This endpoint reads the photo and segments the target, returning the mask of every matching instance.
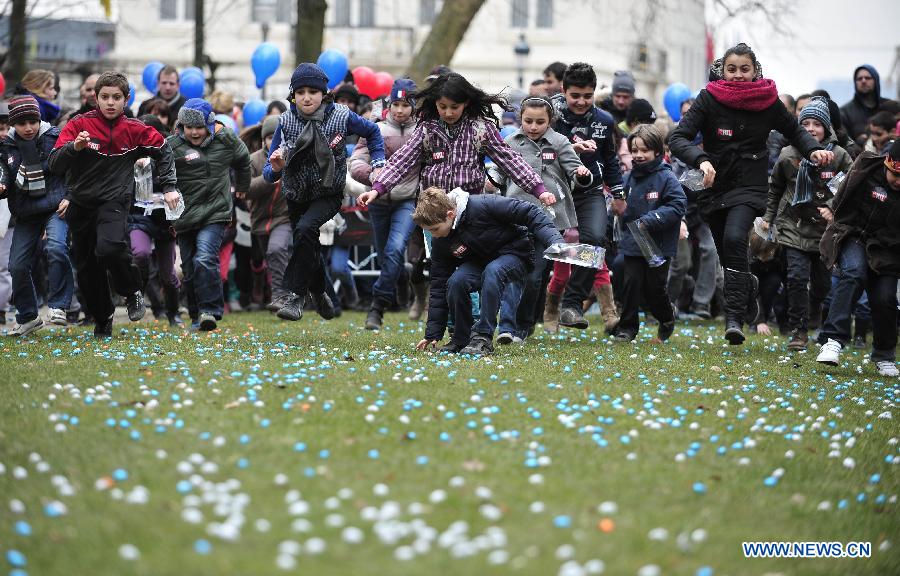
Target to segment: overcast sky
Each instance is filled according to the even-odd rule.
[[[890,71],[896,58],[896,47],[900,45],[900,0],[795,0],[790,4],[794,7],[793,14],[781,15],[781,20],[791,33],[787,36],[775,34],[763,19],[744,20],[727,22],[715,31],[717,54],[721,55],[726,47],[740,41],[750,44],[763,66],[764,75],[776,81],[779,91],[797,95],[822,86],[831,91],[834,99],[842,104],[852,93],[852,73],[855,67],[863,63],[872,64],[880,72],[883,87],[889,81]],[[839,87],[845,87],[846,95],[839,96]],[[836,87],[831,81],[845,82]],[[896,90],[888,95],[896,99]]]

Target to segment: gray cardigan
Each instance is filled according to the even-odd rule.
[[[541,177],[546,189],[556,197],[557,201],[552,207],[555,216],[553,220],[556,227],[561,230],[577,227],[577,219],[571,189],[571,183],[576,169],[583,165],[567,138],[548,127],[547,132],[537,141],[533,141],[520,129],[506,138],[506,143],[515,151],[522,155],[525,160]],[[531,194],[518,186],[494,166],[490,170],[490,175],[494,181],[507,187],[506,196],[540,205],[540,201]]]

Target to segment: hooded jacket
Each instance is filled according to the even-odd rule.
[[[508,136],[505,140],[510,147],[521,155],[536,173],[540,175],[546,189],[556,197],[557,202],[551,206],[554,215],[553,220],[556,227],[561,230],[577,227],[577,217],[571,189],[574,173],[582,164],[568,139],[549,127],[539,141],[533,141],[520,129]],[[503,173],[494,166],[489,171],[492,178],[502,186],[506,186],[505,196],[529,202],[543,208],[539,200],[513,182]]]
[[[677,252],[681,218],[686,214],[687,202],[685,192],[675,176],[670,165],[658,158],[645,164],[636,164],[625,180],[625,185],[627,208],[620,220],[622,234],[618,244],[619,252],[627,256],[641,257],[642,254],[627,223],[637,220],[649,234],[666,258],[673,259]]]
[[[386,118],[377,124],[384,142],[385,156],[387,160],[405,144],[411,138],[416,125],[416,120],[412,116],[403,124],[397,123],[389,113]],[[348,167],[352,179],[368,187],[373,186],[369,178],[372,171],[371,158],[365,138],[360,138],[356,145],[348,162]],[[419,172],[412,171],[386,194],[378,198],[377,202],[388,203],[394,201],[403,201],[416,198],[419,187]]]
[[[819,178],[815,183],[815,191],[812,202],[792,206],[802,156],[794,146],[785,147],[781,152],[772,173],[770,181],[765,221],[776,226],[778,244],[807,252],[817,252],[822,235],[825,230],[827,223],[818,212],[819,207],[832,207],[833,196],[826,183],[839,172],[848,172],[852,164],[851,156],[844,149],[836,145],[832,150],[835,157],[832,163],[814,171]],[[834,135],[831,131],[824,144],[837,142]]]
[[[739,205],[748,205],[762,215],[765,210],[768,185],[768,157],[767,142],[771,128],[778,130],[807,157],[814,151],[824,149],[799,124],[795,116],[788,111],[779,98],[769,106],[759,111],[742,110],[730,107],[716,100],[707,90],[703,88],[692,106],[669,136],[668,141],[672,154],[693,168],[698,168],[703,161],[710,161],[716,172],[713,187],[698,194],[698,203],[702,215]],[[703,150],[692,143],[698,132],[702,133]]]
[[[840,108],[842,124],[851,138],[861,147],[865,145],[867,137],[868,119],[873,115],[885,100],[881,95],[880,75],[874,67],[866,63],[856,68],[853,73],[853,81],[855,87],[855,78],[859,70],[865,69],[871,74],[874,80],[874,87],[873,94],[875,98],[875,105],[870,107],[865,103],[864,96],[855,91],[853,99]]]
[[[437,341],[442,340],[447,322],[449,307],[447,301],[447,284],[452,274],[463,263],[470,262],[485,266],[497,257],[510,254],[519,257],[527,269],[531,269],[535,248],[532,234],[542,246],[565,242],[554,225],[538,206],[518,200],[489,194],[471,195],[460,189],[455,189],[448,195],[456,204],[456,217],[449,235],[443,238],[433,238],[432,243],[430,278],[430,296],[425,339]]]
[[[89,207],[134,193],[134,165],[137,159],[149,156],[157,162],[160,186],[163,192],[174,191],[176,182],[175,169],[171,148],[162,135],[153,128],[137,120],[121,116],[112,121],[106,120],[100,111],[95,110],[70,120],[62,131],[50,156],[48,168],[56,174],[65,175],[70,200],[78,205]],[[74,141],[81,131],[87,131],[90,135],[90,143],[80,152],[75,150]]]
[[[569,111],[564,94],[553,96],[552,102],[556,110],[558,117],[552,128],[574,143],[593,138],[596,144],[596,151],[579,155],[582,162],[592,173],[593,179],[589,186],[575,186],[575,194],[601,191],[604,183],[608,186],[613,196],[620,196],[623,192],[623,181],[620,169],[614,133],[616,129],[613,116],[595,106],[585,114],[580,116]]]
[[[248,197],[251,207],[251,223],[252,233],[258,235],[269,235],[272,229],[280,225],[290,223],[286,201],[281,193],[281,182],[273,184],[266,181],[262,174],[267,158],[267,150],[263,148],[256,151],[250,155],[251,169],[251,178]]]
[[[235,169],[235,191],[247,192],[250,184],[250,158],[248,150],[242,141],[222,124],[217,122],[215,126],[215,133],[200,146],[191,145],[183,135],[180,126],[176,125],[177,132],[167,139],[173,150],[178,178],[178,186],[185,203],[184,213],[173,224],[177,232],[189,231],[214,223],[231,223],[233,206],[230,170]]]
[[[2,196],[7,195],[10,212],[17,218],[25,218],[38,215],[48,215],[56,210],[67,193],[64,179],[50,172],[48,160],[61,131],[47,122],[41,121],[38,134],[35,138],[45,181],[45,193],[37,197],[31,197],[27,191],[18,190],[16,179],[22,160],[22,156],[17,143],[22,141],[15,137],[15,127],[11,128],[6,138],[0,141],[0,181],[6,186],[6,192]]]
[[[838,262],[844,241],[855,238],[864,243],[869,267],[878,275],[900,276],[900,192],[893,190],[886,182],[884,158],[864,151],[856,160],[832,201],[833,220],[826,229],[820,243],[820,253],[827,268],[831,268]]]

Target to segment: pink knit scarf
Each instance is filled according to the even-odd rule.
[[[764,78],[748,82],[737,82],[721,80],[708,83],[706,89],[715,100],[730,108],[751,111],[761,111],[772,105],[779,98],[774,80]]]

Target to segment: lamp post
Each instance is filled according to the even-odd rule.
[[[527,41],[524,33],[520,34],[518,42],[514,46],[514,52],[516,60],[518,76],[518,85],[520,89],[524,89],[524,78],[525,64],[528,56],[531,50],[530,46]]]

